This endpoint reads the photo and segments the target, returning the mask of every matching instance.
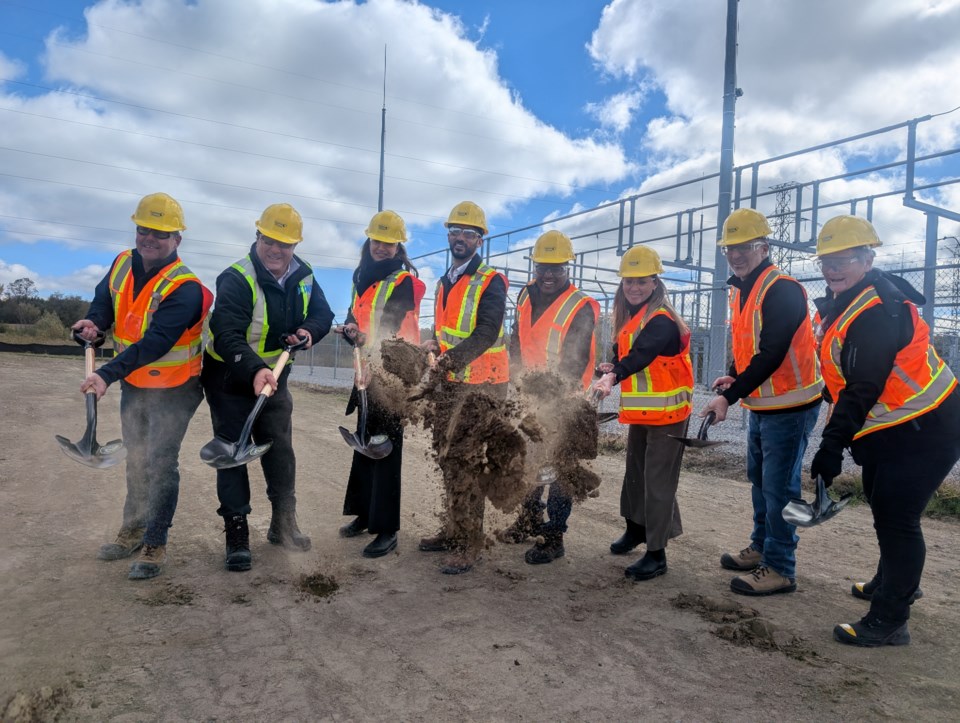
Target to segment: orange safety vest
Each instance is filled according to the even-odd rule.
[[[386,303],[396,288],[408,277],[412,280],[413,290],[414,308],[406,313],[396,334],[400,338],[418,346],[420,342],[419,327],[419,304],[425,292],[425,283],[407,271],[396,271],[368,287],[362,295],[358,296],[354,287],[352,294],[353,300],[351,311],[359,329],[366,337],[366,348],[375,349],[379,348],[381,322]]]
[[[499,275],[508,286],[507,278],[482,262],[473,274],[460,276],[444,298],[442,279],[438,281],[435,296],[435,316],[436,336],[442,353],[456,346],[471,335],[476,325],[476,314],[483,293],[493,279]],[[471,384],[494,383],[505,383],[509,381],[509,364],[502,323],[495,343],[458,373],[448,372],[447,379],[451,381]]]
[[[164,300],[184,283],[196,283],[200,285],[203,297],[201,318],[195,325],[186,330],[163,357],[130,373],[126,378],[127,382],[139,388],[170,388],[180,386],[200,374],[202,354],[202,330],[204,320],[213,301],[213,295],[179,258],[159,271],[157,275],[143,287],[137,297],[133,297],[134,284],[132,250],[126,250],[115,259],[108,279],[115,319],[114,338],[115,356],[141,340],[149,327],[153,314]]]
[[[892,370],[876,403],[868,414],[863,427],[854,435],[854,440],[879,430],[907,422],[939,406],[957,385],[957,380],[950,369],[939,356],[929,341],[929,327],[919,316],[913,303],[905,301],[914,325],[914,334],[909,344],[897,353]],[[824,379],[833,399],[837,401],[846,384],[841,367],[841,353],[849,327],[858,316],[868,309],[883,302],[871,284],[863,290],[825,332],[820,350]]]
[[[676,423],[688,419],[692,410],[694,376],[690,354],[690,343],[691,333],[681,335],[681,352],[674,356],[658,356],[644,369],[620,382],[620,407],[619,422],[623,424],[641,424],[658,426]],[[618,355],[622,358],[627,355],[645,326],[644,317],[648,305],[644,305],[621,329],[617,338]],[[672,319],[667,310],[662,306],[651,315],[651,319],[662,314]]]
[[[823,385],[812,325],[808,318],[799,326],[792,339],[789,351],[778,369],[747,397],[741,400],[741,404],[748,409],[762,411],[798,407],[817,400],[821,395]],[[759,353],[759,339],[763,324],[762,305],[766,293],[777,280],[782,279],[799,284],[796,280],[781,273],[777,267],[771,266],[762,272],[756,281],[741,311],[740,289],[731,287],[730,302],[733,358],[738,373],[746,368],[755,354]]]
[[[520,350],[522,365],[529,369],[537,369],[548,368],[554,370],[559,368],[562,346],[574,318],[583,307],[589,305],[593,312],[594,326],[599,316],[599,303],[572,285],[561,293],[541,315],[536,322],[532,322],[532,305],[530,301],[528,287],[521,290],[518,299],[518,327],[520,334]],[[588,389],[592,381],[595,362],[595,327],[591,339],[588,363],[582,376],[583,389]]]

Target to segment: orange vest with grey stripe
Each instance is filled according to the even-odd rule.
[[[442,280],[438,281],[435,296],[435,318],[436,336],[442,353],[456,346],[470,336],[475,328],[477,311],[481,297],[493,278],[499,275],[508,286],[507,278],[482,262],[473,274],[460,276],[444,298]],[[499,332],[493,345],[459,372],[449,372],[447,378],[451,381],[471,384],[494,383],[505,383],[509,381],[509,364],[502,322]]]
[[[681,335],[681,352],[674,356],[658,356],[644,369],[620,382],[620,423],[659,426],[677,423],[691,416],[694,378],[690,353],[690,332]],[[621,328],[617,338],[617,348],[620,358],[625,357],[648,321],[643,320],[648,307],[644,306]],[[650,318],[662,315],[672,318],[667,310],[662,307],[654,312]]]
[[[407,278],[411,279],[413,287],[414,308],[406,312],[396,336],[418,346],[420,342],[419,325],[419,305],[425,291],[424,283],[407,271],[395,271],[380,281],[370,285],[363,294],[358,296],[354,287],[351,313],[359,329],[366,337],[365,347],[372,349],[379,349],[381,322],[386,304],[396,288]]]
[[[857,439],[873,432],[907,422],[939,406],[958,384],[955,376],[929,342],[929,327],[919,316],[915,305],[905,300],[904,305],[909,309],[914,326],[914,333],[910,343],[897,353],[892,370],[876,403],[868,414],[863,427],[853,436]],[[843,345],[850,326],[859,315],[882,302],[873,285],[864,289],[824,333],[821,350],[824,379],[833,399],[837,400],[846,384],[840,362]]]
[[[577,313],[585,306],[590,306],[593,312],[594,324],[599,316],[599,305],[597,301],[577,289],[571,284],[565,291],[561,293],[541,315],[536,322],[532,322],[532,306],[530,302],[528,286],[521,290],[518,299],[518,321],[521,344],[520,348],[521,360],[524,368],[557,370],[560,364],[562,347],[568,331]],[[595,362],[595,334],[591,340],[589,359],[581,379],[584,390],[588,388],[592,381]]]
[[[741,404],[748,409],[762,411],[799,407],[817,400],[821,395],[823,385],[812,325],[809,318],[799,325],[792,339],[788,353],[776,371],[749,395],[741,400]],[[781,279],[798,284],[796,280],[783,274],[774,266],[769,266],[760,274],[741,309],[739,288],[731,287],[730,303],[733,359],[738,372],[746,369],[754,355],[759,352],[759,339],[763,324],[762,305],[766,293],[775,282]]]
[[[114,340],[115,354],[119,354],[133,344],[141,340],[149,327],[154,313],[163,301],[184,283],[200,283],[203,297],[202,315],[199,322],[184,332],[166,355],[148,365],[138,368],[125,378],[128,383],[141,388],[170,388],[179,386],[200,375],[202,352],[202,325],[213,300],[213,295],[179,258],[159,271],[143,288],[137,296],[133,297],[134,284],[132,250],[127,250],[116,257],[110,273],[109,284],[115,317]]]

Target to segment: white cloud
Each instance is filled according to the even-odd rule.
[[[599,103],[588,103],[585,110],[600,122],[602,126],[620,134],[630,126],[636,113],[647,95],[643,89],[634,91],[619,93],[612,96]]]

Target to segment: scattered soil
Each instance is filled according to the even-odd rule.
[[[166,582],[160,589],[156,590],[149,594],[140,598],[140,601],[145,605],[153,607],[168,605],[189,605],[193,602],[195,594],[193,590],[183,585],[176,584],[171,582]]]
[[[297,590],[304,594],[311,595],[318,598],[327,598],[336,593],[341,587],[334,577],[318,572],[307,575],[301,575],[296,584]]]
[[[6,703],[0,715],[0,719],[5,723],[37,723],[41,721],[58,720],[69,708],[69,693],[65,687],[57,687],[45,686],[33,691],[17,691]]]
[[[384,340],[381,344],[381,364],[384,371],[397,377],[407,386],[414,386],[420,381],[427,369],[427,354],[418,346],[398,338]]]

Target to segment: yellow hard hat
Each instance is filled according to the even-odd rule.
[[[303,223],[300,215],[291,205],[284,203],[269,205],[263,212],[260,218],[255,224],[257,228],[263,235],[286,244],[294,245],[302,240]]]
[[[749,242],[756,239],[765,238],[771,235],[772,231],[765,216],[754,209],[748,208],[740,208],[733,211],[724,222],[722,236],[718,243],[719,247],[727,247]]]
[[[182,208],[178,202],[167,194],[161,192],[147,195],[141,199],[135,212],[131,217],[135,224],[158,231],[175,232],[185,230]]]
[[[484,212],[479,206],[467,200],[456,205],[451,211],[445,226],[461,226],[465,225],[480,228],[485,236],[488,232],[488,229]]]
[[[623,278],[645,277],[665,273],[659,256],[656,251],[647,246],[633,246],[622,257],[618,275]]]
[[[575,258],[572,243],[568,236],[557,230],[551,230],[542,234],[535,243],[531,258],[535,263],[556,264],[561,264],[571,261]]]
[[[386,243],[405,243],[407,239],[405,224],[402,218],[392,210],[383,210],[373,216],[364,234],[371,239]]]
[[[882,245],[880,240],[872,224],[864,218],[850,215],[843,215],[832,218],[824,224],[817,238],[816,254],[820,256],[848,249],[860,247],[878,247]]]

